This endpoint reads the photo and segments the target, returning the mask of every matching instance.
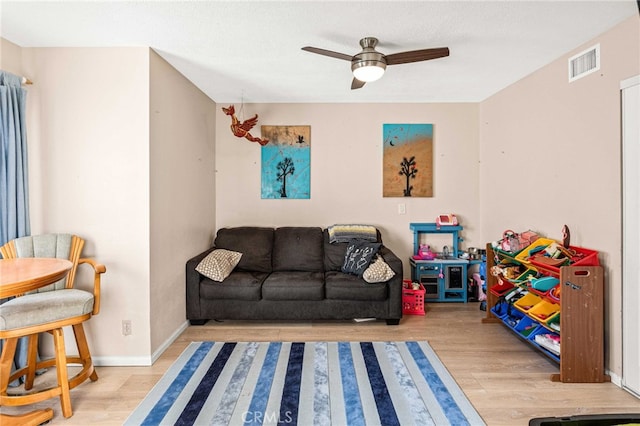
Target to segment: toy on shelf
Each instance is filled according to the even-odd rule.
[[[455,214],[440,214],[436,219],[436,225],[437,227],[444,226],[456,226],[459,224],[457,218]]]
[[[517,233],[509,229],[504,231],[503,234],[502,239],[492,243],[492,247],[507,253],[517,254],[526,247],[538,239],[538,235],[536,232],[529,230],[521,233]]]
[[[422,260],[431,260],[435,259],[436,255],[431,249],[430,245],[425,244],[421,244],[418,251],[417,258],[417,259]]]

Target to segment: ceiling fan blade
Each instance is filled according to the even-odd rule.
[[[429,60],[449,56],[449,49],[446,47],[442,48],[434,48],[403,52],[389,55],[386,55],[386,59],[387,65],[391,65],[409,63]]]
[[[355,78],[352,80],[351,89],[352,90],[362,88],[366,83]]]
[[[312,47],[310,46],[306,46],[301,49],[309,52],[318,54],[335,58],[350,61],[352,60],[352,56],[345,54],[324,49]]]

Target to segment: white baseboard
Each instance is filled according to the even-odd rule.
[[[152,365],[172,343],[187,329],[189,325],[189,321],[187,319],[179,328],[175,330],[173,334],[161,345],[158,348],[152,355],[151,361]]]
[[[622,377],[618,376],[617,374],[613,374],[611,371],[607,371],[607,373],[611,379],[611,383],[630,393],[632,395],[639,399],[640,399],[640,394],[639,394],[628,388],[623,385],[622,381]]]
[[[611,383],[612,383],[618,386],[618,387],[622,387],[622,381],[621,377],[614,373],[610,371],[607,371],[607,373],[611,379]]]
[[[623,385],[623,382],[621,377],[616,374],[611,372],[612,371],[607,371],[607,373],[610,377],[611,378],[611,382],[629,393],[635,397],[639,399],[640,399],[640,394],[639,394],[628,388]]]
[[[102,356],[95,357],[91,356],[95,367],[116,367],[139,366],[152,366],[151,358],[147,356],[133,356],[129,357],[125,356],[113,356],[100,357]]]
[[[149,356],[134,356],[130,357],[124,356],[107,356],[103,357],[99,356],[91,357],[95,366],[151,366],[174,341],[186,330],[189,325],[189,321],[185,321],[169,337],[154,353]]]

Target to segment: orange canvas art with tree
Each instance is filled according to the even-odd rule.
[[[383,124],[383,197],[433,197],[433,124]]]

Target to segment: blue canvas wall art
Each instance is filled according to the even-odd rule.
[[[310,199],[310,126],[261,126],[261,134],[263,138],[269,139],[269,143],[261,148],[261,199]]]

